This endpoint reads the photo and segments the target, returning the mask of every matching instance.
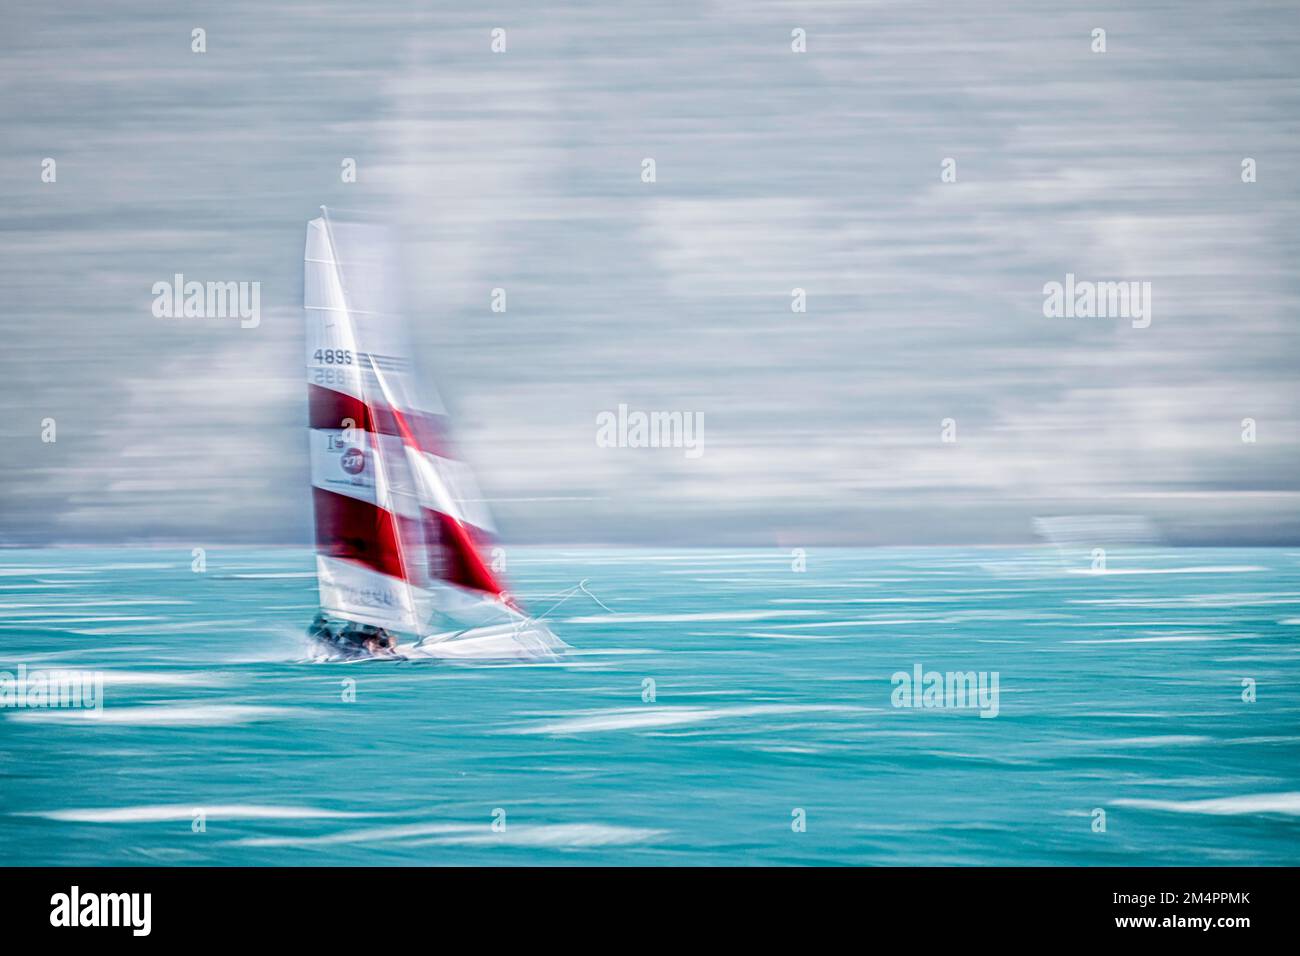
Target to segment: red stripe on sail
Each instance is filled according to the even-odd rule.
[[[500,598],[504,593],[504,588],[486,564],[472,536],[471,529],[450,515],[423,508],[429,555],[429,572],[432,577],[464,587],[489,593]]]
[[[323,489],[313,487],[313,498],[318,552],[326,556],[355,561],[381,573],[400,579],[406,579],[398,544],[396,523],[392,513],[371,503]]]
[[[469,527],[451,515],[425,508],[426,529],[432,539],[428,543],[430,554],[430,573],[434,578],[499,596],[504,593],[504,589],[484,562]],[[394,410],[393,414],[405,445],[420,451],[430,450],[420,444],[409,414]]]
[[[318,549],[328,556],[352,559],[393,577],[406,578],[398,543],[399,524],[405,527],[410,519],[398,518],[382,507],[319,488],[314,488]],[[442,417],[421,412],[402,412],[382,404],[368,403],[347,394],[309,384],[310,425],[317,429],[341,429],[348,418],[356,429],[401,437],[405,446],[446,457]],[[423,537],[429,554],[428,573],[432,579],[502,597],[506,590],[486,564],[480,552],[476,529],[443,512],[422,508]]]
[[[400,435],[416,448],[443,457],[450,457],[443,416],[422,412],[398,412],[382,403],[368,402],[345,393],[309,383],[309,426],[315,429],[344,429],[346,421],[351,420],[355,429],[375,434]]]

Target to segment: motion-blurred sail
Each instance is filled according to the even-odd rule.
[[[381,231],[369,226],[336,223],[324,214],[308,223],[305,257],[304,296],[312,482],[321,609],[328,618],[400,632],[426,641],[482,625],[534,626],[514,604],[481,552],[494,530],[468,469],[451,450],[442,403],[412,372],[409,347],[395,302],[392,259]]]

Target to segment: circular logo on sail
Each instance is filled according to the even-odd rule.
[[[352,475],[356,475],[362,472],[365,468],[366,461],[364,451],[354,447],[349,449],[340,457],[340,464],[344,471]]]

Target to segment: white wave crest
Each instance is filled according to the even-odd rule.
[[[493,832],[487,827],[478,828],[475,832],[447,835],[419,842],[446,845],[501,845],[535,847],[587,847],[630,844],[646,842],[662,837],[668,831],[646,828],[635,828],[601,824],[554,824],[540,825],[511,826],[501,832]]]
[[[511,825],[499,832],[492,830],[489,824],[420,823],[395,826],[365,828],[312,837],[252,837],[233,841],[234,845],[258,847],[301,847],[364,843],[399,842],[415,845],[452,845],[554,847],[583,847],[632,844],[656,839],[668,831],[600,824]]]
[[[1249,795],[1186,801],[1139,799],[1121,799],[1113,801],[1113,805],[1180,813],[1223,815],[1279,814],[1300,817],[1300,792],[1282,792],[1278,793]]]
[[[1239,573],[1267,571],[1266,567],[1251,565],[1228,565],[1226,566],[1204,566],[1169,568],[1110,568],[1105,570],[1086,568],[1078,568],[1068,569],[1068,573],[1100,576],[1137,575]]]
[[[705,708],[701,707],[670,707],[616,708],[558,720],[516,727],[505,732],[517,734],[553,734],[557,735],[622,730],[637,730],[697,724],[718,720],[753,716],[809,713],[860,712],[873,709],[869,708],[832,705],[791,705],[770,704],[738,707]]]
[[[11,720],[65,724],[105,724],[131,726],[211,726],[234,725],[272,719],[291,713],[287,708],[265,706],[212,704],[208,705],[147,705],[104,709],[100,711],[88,709],[25,709],[12,711],[8,715]]]
[[[63,822],[94,823],[140,823],[190,821],[199,813],[210,819],[232,820],[241,819],[260,819],[295,820],[356,818],[370,815],[309,807],[227,804],[207,806],[203,805],[175,804],[171,805],[148,805],[113,808],[90,808],[16,812],[13,816],[34,817]]]

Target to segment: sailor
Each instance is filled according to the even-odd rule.
[[[318,640],[327,641],[332,638],[329,625],[329,620],[323,612],[318,612],[308,630],[308,637]]]
[[[321,611],[316,616],[308,630],[308,637],[334,647],[352,656],[366,655],[384,657],[396,657],[396,640],[386,630],[370,625],[343,622],[341,628],[338,621],[332,621]]]
[[[363,625],[360,643],[363,649],[375,656],[395,656],[396,641],[385,629]]]
[[[335,642],[350,651],[361,651],[373,656],[386,657],[395,656],[396,641],[386,630],[372,625],[362,624],[349,624],[338,636]]]

